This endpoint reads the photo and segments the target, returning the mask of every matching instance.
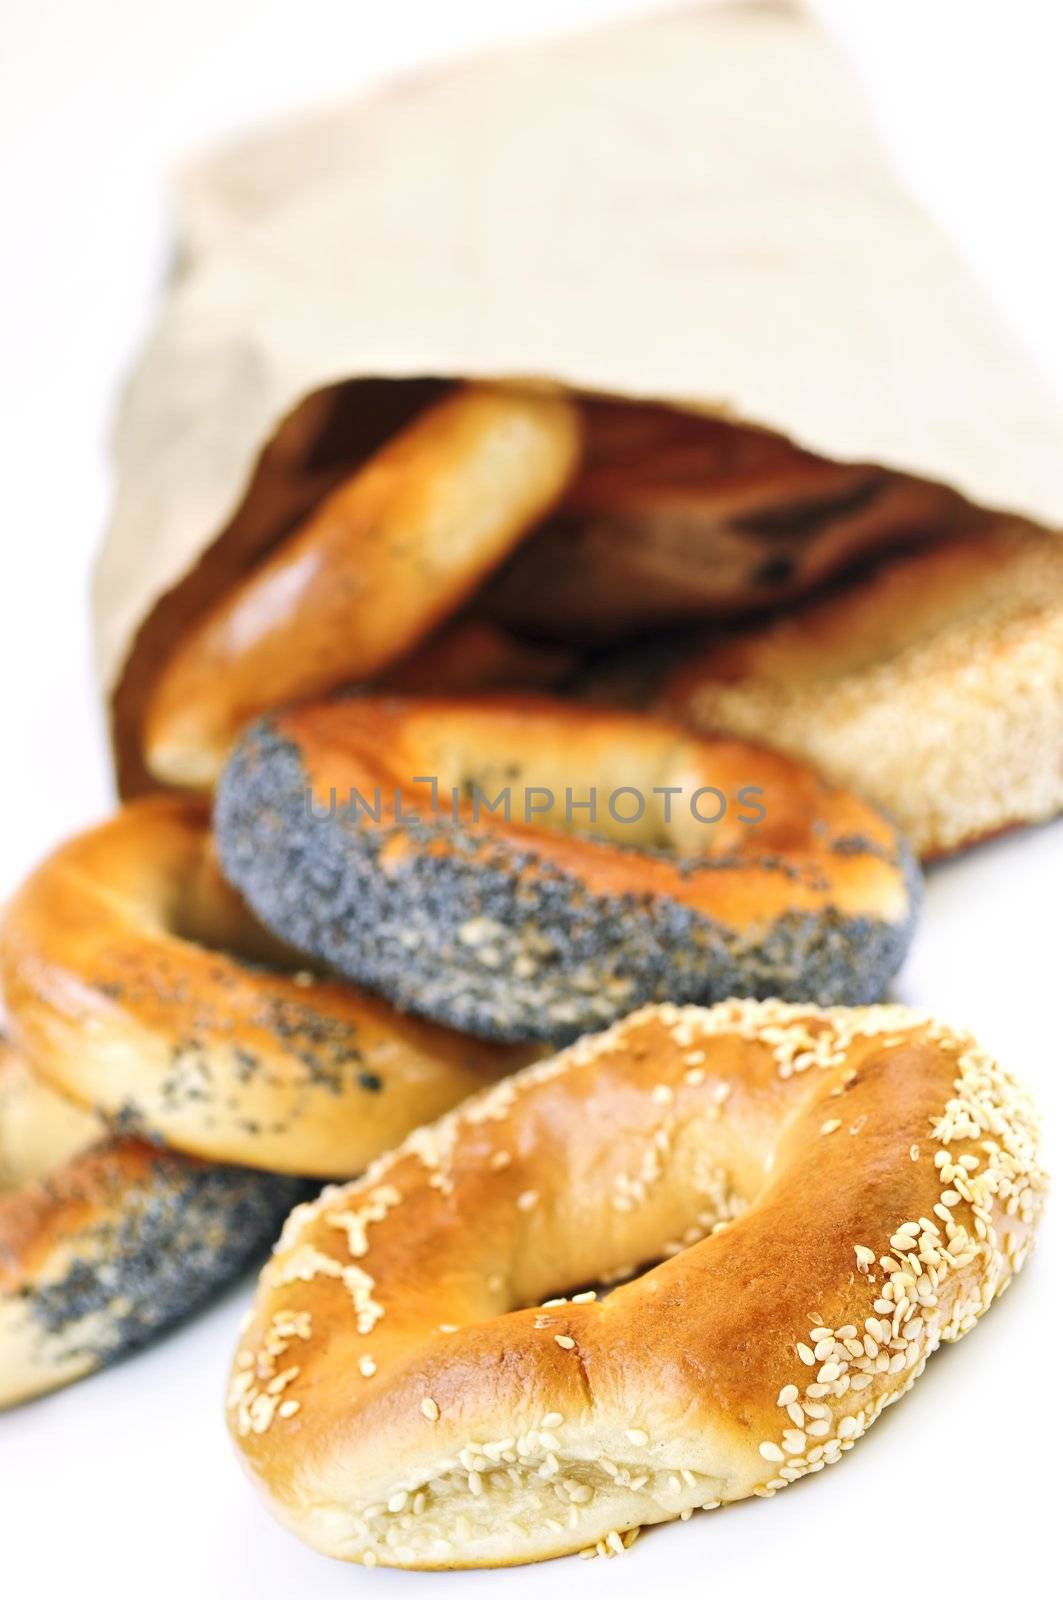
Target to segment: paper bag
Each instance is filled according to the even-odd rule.
[[[425,399],[434,379],[473,376],[545,377],[606,394],[663,398],[771,428],[830,458],[880,463],[950,485],[974,502],[1058,525],[1063,518],[1063,417],[998,323],[948,243],[887,172],[846,67],[803,11],[784,4],[730,4],[610,28],[404,80],[376,96],[249,139],[186,173],[180,190],[180,269],[122,404],[116,438],[117,498],[96,574],[95,621],[101,687],[111,706],[122,790],[146,786],[138,748],[139,717],[153,676],[177,632],[355,462]],[[361,379],[338,436],[330,437],[330,388]]]

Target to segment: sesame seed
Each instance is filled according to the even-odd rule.
[[[679,1051],[718,1032],[759,1039],[770,1031],[779,1077],[827,1067],[837,1083],[852,1039],[877,1036],[894,1046],[913,1030],[953,1055],[944,1096],[932,1117],[922,1176],[938,1176],[939,1196],[909,1182],[909,1210],[930,1213],[908,1222],[901,1209],[876,1243],[893,1251],[879,1259],[867,1245],[851,1245],[862,1276],[843,1305],[826,1298],[792,1330],[791,1339],[810,1328],[795,1349],[812,1382],[780,1389],[781,1437],[761,1457],[777,1465],[753,1491],[763,1497],[840,1459],[888,1403],[906,1391],[936,1346],[969,1330],[1021,1263],[1038,1207],[1040,1183],[1032,1125],[1003,1074],[973,1045],[897,1007],[872,1008],[849,1016],[774,1002],[729,1002],[707,1013],[676,1007],[647,1009],[637,1028],[666,1017]],[[492,1509],[502,1496],[549,1495],[562,1503],[557,1520],[540,1520],[559,1534],[580,1523],[580,1509],[595,1497],[590,1484],[561,1477],[565,1469],[552,1449],[559,1413],[548,1413],[518,1440],[466,1445],[461,1470],[451,1461],[407,1500],[397,1525],[387,1530],[388,1559],[404,1563],[422,1551],[432,1556],[449,1544],[438,1531],[462,1520],[447,1509],[445,1524],[412,1524],[450,1492],[485,1494]],[[271,1332],[262,1336],[257,1358],[238,1363],[247,1384],[234,1390],[239,1432],[263,1431],[283,1410],[283,1348]],[[320,1250],[295,1255],[286,1242],[281,1270],[296,1262],[285,1282],[337,1277],[369,1326],[383,1314],[371,1299],[373,1280]],[[662,1178],[676,1137],[668,1116],[642,1135],[647,1158],[616,1184],[632,1211],[646,1203],[649,1186]],[[692,1487],[686,1473],[636,1472],[630,1457],[627,1466],[601,1465],[602,1478],[633,1494],[646,1483],[673,1515],[684,1515],[670,1496]],[[427,1183],[453,1194],[451,1136],[432,1130],[412,1148],[430,1170]],[[697,1243],[736,1215],[727,1207],[705,1202],[696,1227],[679,1235],[674,1253]],[[352,1254],[364,1254],[365,1210],[338,1213],[336,1189],[321,1216],[348,1231]],[[607,1048],[600,1042],[573,1048],[564,1071],[598,1059]],[[488,1121],[510,1108],[524,1089],[490,1091]],[[616,1554],[617,1540],[602,1532],[588,1553]],[[841,1416],[837,1402],[851,1389],[854,1414]],[[854,1320],[833,1330],[824,1321],[827,1312]],[[554,1327],[559,1319],[545,1311],[535,1326]],[[644,1429],[632,1429],[628,1441],[650,1442]],[[446,1126],[459,1129],[469,1113],[459,1111]],[[627,1023],[610,1037],[624,1041],[634,1030]],[[573,1349],[577,1341],[556,1334],[560,1347]],[[367,1521],[386,1509],[361,1510]],[[907,1154],[916,1163],[920,1146],[911,1145]],[[311,1337],[285,1329],[280,1337]],[[287,1236],[295,1244],[302,1221]],[[550,1062],[546,1077],[562,1069]],[[541,1081],[538,1067],[528,1081]]]
[[[643,1430],[638,1428],[626,1429],[626,1436],[629,1441],[637,1447],[641,1447],[646,1446],[649,1442],[649,1435]]]
[[[841,1120],[837,1118],[832,1118],[824,1122],[820,1128],[821,1135],[827,1135],[837,1130],[841,1125]]]
[[[575,1347],[575,1340],[567,1335],[558,1334],[554,1336],[555,1343],[562,1348],[568,1350]]]

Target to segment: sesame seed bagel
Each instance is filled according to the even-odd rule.
[[[229,1397],[230,1431],[275,1514],[317,1550],[351,1561],[411,1568],[477,1567],[623,1549],[638,1528],[778,1489],[837,1460],[917,1377],[937,1345],[963,1336],[1001,1292],[1027,1255],[1043,1192],[1034,1112],[1014,1081],[969,1037],[898,1005],[845,1011],[731,1000],[712,1009],[651,1007],[484,1093],[381,1160],[360,1180],[295,1209],[261,1278],[255,1309],[236,1356]],[[642,1274],[599,1297],[588,1287],[632,1276]]]
[[[650,1000],[710,1001],[737,993],[849,1003],[877,999],[907,951],[918,892],[914,867],[893,827],[874,809],[787,759],[732,741],[708,741],[646,716],[532,698],[482,700],[363,697],[281,713],[248,729],[220,781],[214,822],[222,868],[262,921],[280,937],[408,1010],[486,1038],[564,1042]],[[529,823],[512,815],[548,789],[557,803]],[[630,798],[613,815],[606,803],[625,789],[643,799],[643,818],[629,825]],[[583,810],[592,789],[602,796],[591,837]],[[507,788],[511,817],[487,809]],[[763,821],[743,821],[745,803],[762,807]],[[568,832],[560,815],[568,788],[573,802]],[[425,775],[437,781],[438,808],[432,811]]]
[[[952,852],[1005,829],[1051,818],[1063,805],[1063,537],[1024,526],[1002,524],[893,561],[843,590],[790,616],[775,618],[682,664],[663,694],[662,706],[702,730],[758,739],[812,764],[834,782],[854,785],[892,813],[924,860]]]
[[[4,1041],[0,1039],[0,1407],[6,1407],[70,1382],[125,1354],[190,1313],[266,1250],[285,1214],[306,1189],[298,1180],[202,1163],[127,1137],[110,1136],[97,1116],[74,1107],[37,1080]]]
[[[580,427],[576,405],[559,394],[472,384],[453,392],[418,416],[328,495],[300,526],[210,610],[179,643],[154,684],[144,726],[145,758],[153,774],[167,784],[209,789],[241,725],[262,710],[378,674],[419,643],[448,616],[561,495],[578,460]]]
[[[581,402],[585,444],[581,465],[563,501],[544,525],[516,549],[476,603],[487,614],[541,637],[603,642],[665,624],[774,608],[808,592],[837,572],[895,545],[920,542],[972,515],[959,496],[939,486],[867,464],[840,463],[807,453],[777,434],[666,406],[584,398]]]
[[[13,899],[0,926],[0,969],[13,1038],[39,1072],[67,1095],[173,1147],[206,1158],[301,1175],[350,1176],[416,1126],[529,1057],[397,1015],[387,1004],[338,983],[276,966],[294,958],[258,927],[216,869],[205,808],[192,800],[158,797],[130,804],[109,821],[62,846],[35,871]]]

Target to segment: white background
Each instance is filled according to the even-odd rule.
[[[113,396],[151,314],[170,248],[165,176],[178,161],[232,130],[464,49],[654,7],[611,0],[372,0],[4,0],[0,9],[1,405],[0,751],[4,753],[0,896],[65,832],[107,811],[110,785],[90,666],[86,601],[88,569],[107,501],[106,433]],[[961,1346],[936,1357],[921,1384],[839,1467],[767,1502],[756,1501],[648,1535],[621,1561],[426,1578],[340,1568],[308,1553],[271,1523],[240,1476],[220,1425],[220,1388],[247,1286],[188,1328],[114,1371],[0,1419],[0,1570],[11,1595],[290,1597],[296,1595],[542,1597],[569,1581],[591,1592],[685,1594],[738,1586],[746,1596],[824,1597],[837,1587],[979,1596],[1043,1585],[1036,1575],[1056,1568],[1060,1387],[1050,1376],[1058,1338],[1059,1228],[1051,1218],[1034,1261],[1002,1306]],[[823,1],[868,88],[883,135],[908,183],[952,232],[998,305],[1063,396],[1060,25],[1051,0],[1011,0],[1007,6],[948,0]],[[922,928],[896,993],[973,1028],[1037,1089],[1055,1148],[1062,1115],[1057,908],[1063,899],[1063,828],[1059,824],[995,843],[932,873]]]

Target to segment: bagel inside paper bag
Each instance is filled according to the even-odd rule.
[[[1059,808],[1059,760],[1036,757],[1063,694],[1057,550],[1045,533],[1063,517],[1063,417],[991,314],[948,244],[887,174],[844,64],[803,11],[779,4],[728,4],[615,27],[410,79],[374,97],[250,139],[186,173],[181,190],[181,268],[123,402],[116,436],[117,499],[96,575],[95,612],[100,679],[109,703],[121,792],[154,786],[143,759],[144,710],[178,640],[370,454],[460,380],[521,381],[580,393],[585,459],[566,497],[468,600],[473,625],[503,632],[526,680],[573,674],[578,685],[609,694],[635,640],[645,660],[696,625],[710,625],[709,650],[732,649],[711,683],[747,670],[728,633],[736,615],[764,617],[885,549],[993,533],[968,612],[1022,569],[1023,594],[1055,595],[1056,617],[1038,623],[1037,657],[993,686],[1000,704],[1025,699],[1031,671],[1040,686],[1034,721],[1000,736],[1025,789],[1018,821]],[[832,682],[849,666],[855,628],[887,649],[895,615],[919,611],[927,636],[970,579],[945,562],[862,599],[863,614],[786,613],[805,634],[766,642],[787,677],[750,709],[678,678],[671,702],[698,722],[758,737],[791,725],[777,701],[821,659]],[[918,704],[905,680],[851,745],[860,775],[902,718],[925,720],[928,746],[953,740],[952,711]],[[996,829],[997,813],[976,809],[959,823],[925,822],[924,855]],[[830,769],[837,751],[800,726],[790,745]],[[805,723],[838,722],[818,685]],[[927,771],[922,789],[963,786],[964,773]],[[991,745],[967,752],[977,770],[999,755]],[[925,684],[922,657],[905,671]]]

